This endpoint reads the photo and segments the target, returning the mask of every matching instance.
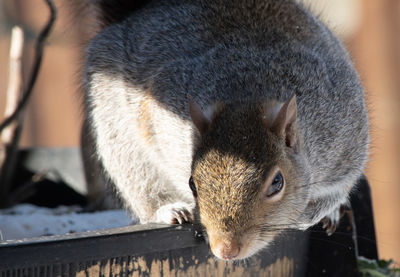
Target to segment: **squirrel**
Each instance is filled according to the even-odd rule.
[[[138,1],[134,8],[134,1],[96,0],[104,27],[87,46],[83,78],[85,117],[82,147],[89,180],[112,184],[124,207],[144,223],[154,222],[172,224],[200,222],[206,231],[211,251],[216,257],[227,260],[240,260],[251,256],[270,244],[275,237],[287,229],[304,230],[322,221],[328,233],[333,233],[339,220],[341,206],[347,205],[348,197],[362,173],[368,158],[369,126],[364,92],[348,54],[342,44],[328,28],[302,4],[294,0],[174,0]]]

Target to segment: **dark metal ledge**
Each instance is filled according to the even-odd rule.
[[[271,248],[244,262],[228,263],[215,259],[210,252],[208,247],[203,238],[196,235],[196,228],[191,225],[176,226],[140,225],[102,231],[44,238],[0,243],[0,276],[191,276],[256,276],[260,274],[266,276],[304,276],[304,260],[307,250],[307,233],[299,232],[290,232],[290,236],[286,235],[279,238]]]

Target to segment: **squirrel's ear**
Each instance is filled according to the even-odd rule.
[[[295,146],[296,140],[295,142],[296,137],[295,132],[295,126],[297,118],[297,108],[296,97],[294,94],[288,101],[284,103],[277,114],[276,118],[275,118],[271,128],[278,136],[284,138],[287,146],[292,148]]]
[[[195,102],[190,94],[188,94],[189,110],[190,116],[192,121],[200,133],[200,135],[204,135],[204,133],[208,130],[210,123],[210,118],[207,117],[203,112],[200,106]]]

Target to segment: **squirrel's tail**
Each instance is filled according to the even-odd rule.
[[[88,17],[95,18],[95,28],[98,30],[104,28],[114,23],[119,22],[126,18],[132,12],[139,9],[152,0],[71,0],[68,4],[72,6],[73,15],[76,19],[80,19],[83,17]]]
[[[97,14],[98,19],[103,28],[114,23],[122,20],[128,16],[132,12],[140,8],[151,0],[84,0],[93,6]]]

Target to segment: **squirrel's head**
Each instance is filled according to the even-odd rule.
[[[201,139],[195,149],[192,166],[192,174],[189,183],[197,202],[201,222],[207,231],[211,250],[217,257],[228,260],[247,258],[268,244],[282,230],[296,226],[296,220],[305,208],[308,196],[308,192],[306,188],[301,147],[301,141],[297,128],[297,107],[295,95],[285,103],[274,101],[268,101],[262,104],[246,103],[218,103],[211,109],[212,113],[204,113],[198,105],[189,97],[190,113],[192,121],[200,133]]]

